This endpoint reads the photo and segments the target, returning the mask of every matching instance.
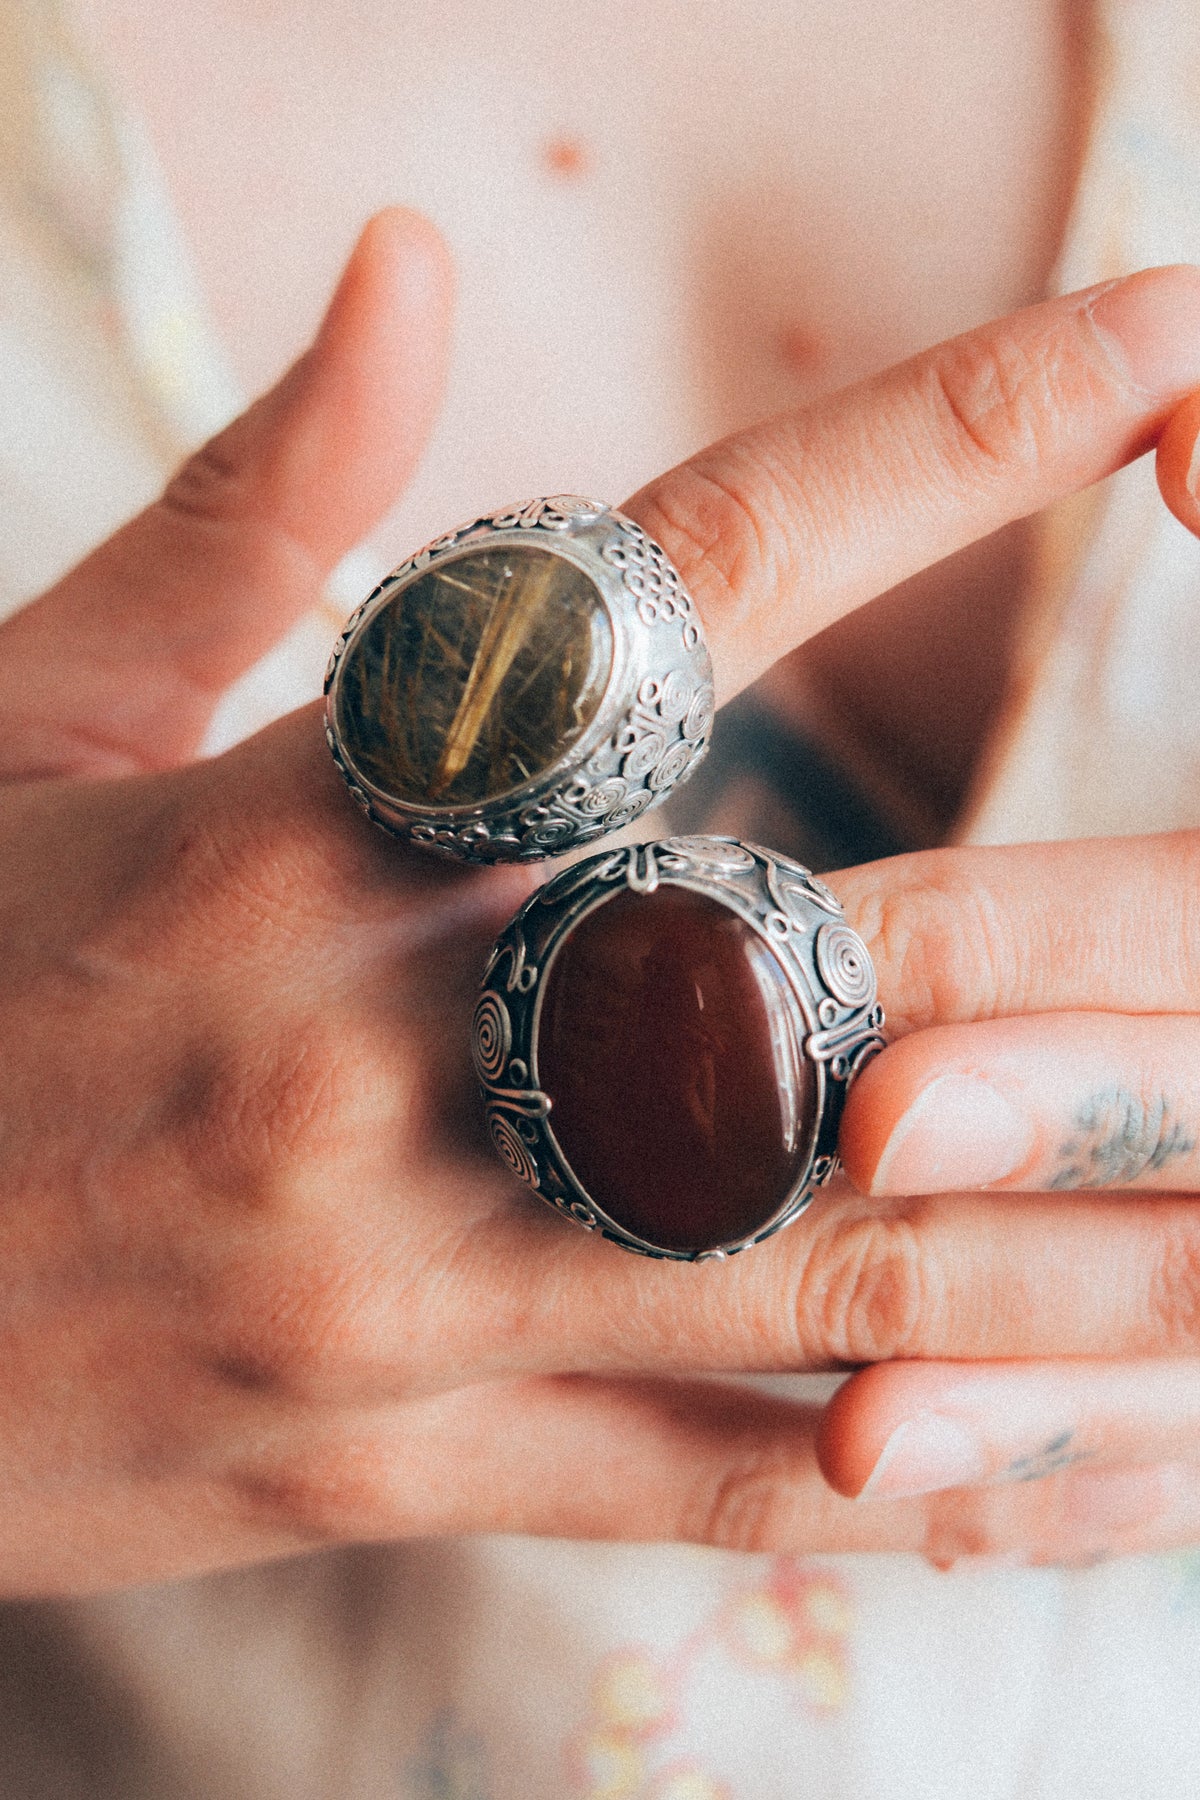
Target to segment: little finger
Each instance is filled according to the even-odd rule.
[[[1040,1362],[1007,1361],[978,1364],[943,1362],[878,1364],[853,1375],[833,1396],[822,1419],[817,1440],[821,1469],[838,1492],[865,1499],[910,1497],[983,1484],[1034,1483],[1069,1470],[1130,1472],[1200,1460],[1200,1365],[1193,1357],[1131,1361],[1068,1359]]]
[[[276,1550],[336,1541],[484,1531],[599,1540],[688,1542],[759,1553],[916,1552],[942,1564],[961,1556],[1001,1556],[1024,1561],[1090,1560],[1115,1551],[1200,1541],[1200,1479],[1183,1465],[1114,1470],[1105,1490],[1102,1471],[1066,1469],[1048,1481],[878,1500],[865,1506],[832,1490],[821,1473],[816,1450],[817,1410],[732,1384],[695,1382],[617,1382],[575,1378],[483,1385],[343,1425],[320,1438],[282,1433],[235,1471],[231,1487],[232,1511]]]

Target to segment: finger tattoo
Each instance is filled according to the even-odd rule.
[[[1076,1432],[1069,1428],[1049,1440],[1038,1450],[1012,1460],[1004,1470],[1002,1478],[1018,1482],[1038,1480],[1087,1460],[1092,1453],[1075,1445]]]
[[[1172,1161],[1188,1155],[1195,1149],[1195,1135],[1184,1126],[1165,1094],[1150,1102],[1128,1089],[1117,1087],[1096,1091],[1079,1109],[1074,1118],[1075,1133],[1059,1147],[1059,1167],[1048,1183],[1052,1190],[1127,1186],[1146,1173],[1159,1170]]]

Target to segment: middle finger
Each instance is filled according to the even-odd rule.
[[[805,1219],[773,1240],[722,1264],[648,1264],[592,1237],[569,1231],[532,1204],[500,1205],[458,1242],[455,1267],[463,1328],[476,1346],[485,1337],[484,1372],[779,1372],[849,1366],[898,1358],[1117,1357],[1193,1354],[1200,1350],[1200,1211],[1190,1199],[1145,1194],[1132,1206],[1124,1195],[946,1194],[914,1199],[866,1200],[843,1183],[825,1190]],[[438,1358],[454,1355],[448,1336],[439,1344]]]
[[[827,876],[871,951],[892,1037],[931,1026],[1038,1013],[1107,1012],[1143,1015],[1182,1013],[1200,1002],[1200,832],[1182,831],[1139,838],[1082,840],[989,847],[959,847],[914,853]]]
[[[690,588],[707,626],[720,698],[727,699],[788,651],[842,615],[961,547],[1105,476],[1150,447],[1174,405],[1200,382],[1200,270],[1181,266],[1155,270],[1032,307],[963,335],[812,406],[768,420],[712,446],[644,488],[625,508],[662,543]]]

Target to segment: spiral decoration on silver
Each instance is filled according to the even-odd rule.
[[[815,951],[817,967],[832,995],[847,1006],[867,1006],[873,1004],[875,996],[875,976],[868,951],[861,938],[847,924],[831,924],[823,925],[816,936]]]
[[[475,1010],[472,1029],[472,1050],[474,1066],[480,1080],[484,1082],[499,1081],[503,1076],[511,1048],[512,1030],[509,1012],[499,995],[489,991],[481,996]]]
[[[497,1153],[515,1175],[528,1185],[536,1188],[539,1180],[537,1164],[528,1146],[524,1143],[512,1121],[504,1112],[494,1109],[489,1112],[488,1123],[491,1140]]]
[[[598,853],[564,870],[527,901],[496,942],[486,968],[476,1015],[475,1054],[492,1142],[508,1167],[562,1215],[641,1255],[687,1261],[732,1255],[762,1240],[799,1216],[837,1168],[837,1133],[848,1087],[866,1062],[884,1047],[883,1020],[868,949],[841,916],[837,897],[805,867],[768,849],[727,838],[682,836]],[[681,1248],[627,1228],[577,1174],[548,1086],[542,1034],[546,999],[556,963],[575,933],[611,900],[622,895],[651,895],[673,887],[715,901],[749,930],[759,967],[769,964],[787,1028],[776,1035],[776,1050],[793,1058],[794,1092],[812,1095],[809,1123],[797,1139],[792,1185],[752,1230],[701,1249]],[[662,1107],[662,1093],[641,1082],[651,1113]],[[601,1105],[611,1117],[607,1091]]]

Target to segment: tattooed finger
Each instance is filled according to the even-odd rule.
[[[841,1147],[849,1174],[862,1191],[875,1195],[910,1195],[987,1188],[1031,1191],[1146,1188],[1179,1192],[1200,1190],[1200,1018],[1179,1016],[1139,1017],[1109,1014],[1050,1014],[935,1028],[904,1037],[865,1071],[848,1104]]]
[[[864,1498],[900,1498],[964,1487],[1032,1485],[1070,1474],[1069,1491],[1095,1494],[1112,1488],[1115,1471],[1200,1461],[1200,1366],[1193,1359],[1173,1358],[1138,1362],[1092,1361],[878,1364],[852,1377],[831,1400],[818,1431],[818,1455],[824,1474],[839,1492]]]

